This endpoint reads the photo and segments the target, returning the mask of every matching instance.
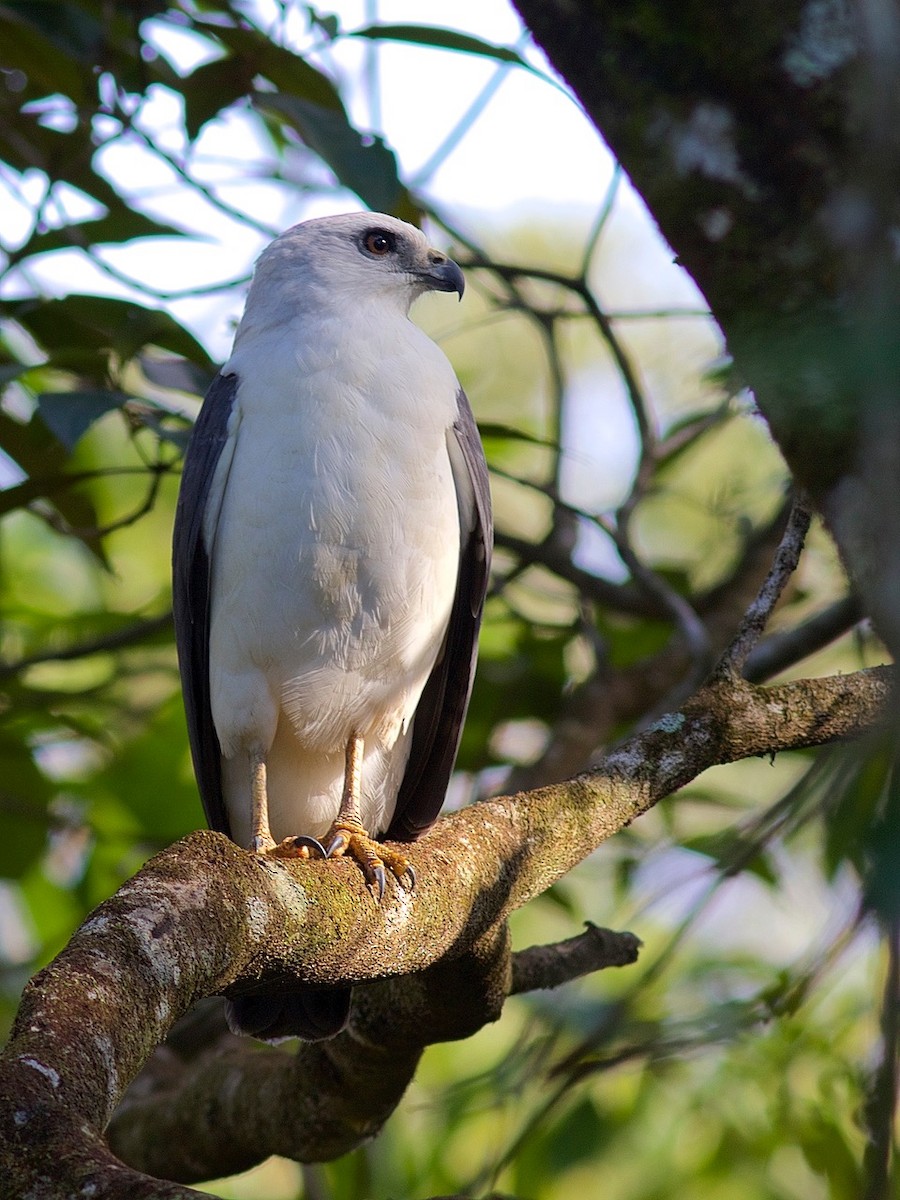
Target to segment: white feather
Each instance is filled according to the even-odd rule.
[[[344,748],[351,733],[363,735],[362,818],[372,834],[387,828],[408,756],[410,724],[421,692],[442,647],[456,586],[460,539],[460,518],[447,438],[455,418],[458,383],[444,354],[407,317],[417,291],[408,278],[361,254],[352,240],[329,231],[317,240],[293,230],[278,239],[260,261],[227,371],[240,376],[228,441],[213,480],[203,534],[213,563],[210,650],[212,715],[223,753],[223,786],[232,834],[241,843],[250,842],[250,754],[261,750],[267,757],[270,824],[276,841],[291,834],[322,836],[337,813],[344,773]],[[426,238],[398,221],[406,237]]]

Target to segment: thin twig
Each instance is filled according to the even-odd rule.
[[[51,662],[73,661],[96,654],[110,652],[143,642],[171,626],[172,622],[171,610],[157,616],[130,625],[123,629],[72,645],[27,656],[10,663],[0,663],[0,679],[12,677],[35,665]]]
[[[716,667],[716,674],[721,677],[728,675],[736,676],[740,674],[751,652],[757,643],[788,581],[797,567],[811,519],[811,510],[805,497],[799,493],[795,498],[789,519],[771,568],[757,596],[748,609],[735,637]]]
[[[849,594],[795,627],[772,635],[757,645],[747,657],[743,671],[744,678],[752,682],[761,682],[786,669],[826,646],[855,626],[864,616],[859,600],[855,595]]]
[[[586,241],[581,270],[582,278],[586,283],[589,268],[597,245],[611,215],[618,193],[622,177],[622,167],[617,161],[614,166],[611,178],[596,218]]]
[[[680,318],[711,318],[711,314],[708,309],[684,307],[668,307],[657,309],[636,309],[626,310],[615,309],[606,311],[609,319],[615,321],[650,320]]]
[[[635,615],[661,618],[667,615],[664,607],[654,598],[643,593],[632,583],[616,583],[579,567],[572,562],[570,555],[550,539],[535,543],[498,530],[495,534],[495,546],[516,555],[521,566],[540,565],[575,587],[581,596],[597,602],[614,611]]]
[[[512,68],[511,63],[500,63],[488,81],[466,109],[457,122],[422,166],[418,169],[410,182],[411,188],[418,189],[424,186],[468,133],[494,96]],[[518,50],[524,48],[529,39],[527,34],[523,33],[512,48]]]
[[[656,440],[643,391],[629,357],[615,331],[611,320],[598,303],[586,281],[549,269],[496,262],[482,253],[475,253],[464,265],[490,271],[508,283],[522,277],[555,284],[571,291],[580,298],[588,314],[595,323],[612,356],[624,384],[626,392],[639,432],[642,445],[650,455]]]
[[[162,149],[139,125],[132,123],[127,131],[140,140],[146,149],[165,163],[185,185],[201,196],[209,204],[224,215],[244,225],[269,238],[276,236],[279,230],[265,222],[260,221],[250,213],[234,207],[215,194],[212,189],[190,175],[186,167],[171,154]]]
[[[633,933],[618,932],[596,926],[587,921],[585,931],[577,936],[555,944],[531,947],[515,954],[513,958],[510,994],[519,994],[533,990],[555,988],[583,976],[608,967],[629,965],[636,961],[642,943]]]
[[[629,537],[629,522],[633,507],[618,510],[616,524],[609,524],[606,529],[615,542],[619,554],[638,586],[649,595],[655,598],[674,621],[692,663],[692,671],[675,686],[677,690],[666,697],[667,707],[674,707],[703,681],[711,664],[711,650],[709,634],[704,623],[689,600],[668,583],[663,576],[644,563],[634,550]]]
[[[174,464],[161,463],[145,468],[151,475],[150,485],[144,499],[136,508],[122,516],[104,525],[94,526],[73,526],[55,509],[42,509],[40,499],[29,506],[29,511],[42,520],[55,531],[65,536],[96,540],[134,524],[154,509],[163,478],[173,469]]]

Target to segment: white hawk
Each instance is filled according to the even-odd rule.
[[[464,292],[463,272],[416,228],[388,215],[366,213],[309,220],[279,235],[258,261],[231,355],[206,395],[185,459],[174,534],[173,583],[176,634],[194,766],[209,825],[259,853],[353,855],[382,898],[386,868],[415,884],[405,856],[375,839],[414,840],[432,825],[444,800],[471,691],[492,541],[490,494],[483,452],[468,401],[442,351],[409,318],[410,304],[428,290]],[[349,993],[305,991],[241,997],[229,1004],[232,1027],[263,1037],[331,1035],[347,1018]]]

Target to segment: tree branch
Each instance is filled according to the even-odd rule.
[[[850,594],[826,607],[795,627],[773,634],[757,645],[748,656],[742,673],[749,681],[758,683],[768,679],[826,646],[845,633],[863,619],[859,601],[855,594]]]
[[[737,674],[742,670],[751,652],[758,642],[791,576],[797,568],[811,520],[811,509],[804,499],[796,497],[786,528],[771,568],[757,596],[747,610],[734,639],[717,666],[717,672]]]
[[[611,673],[602,666],[568,697],[550,743],[537,762],[514,770],[506,784],[512,790],[527,790],[581,771],[614,731],[654,710],[663,711],[664,700],[678,687],[691,666],[690,658],[679,638],[674,636],[660,652]],[[791,507],[786,503],[771,521],[751,532],[739,558],[726,579],[693,601],[694,609],[703,617],[712,651],[718,655],[725,650],[749,605],[755,600],[780,545]]]
[[[73,661],[96,654],[109,652],[150,641],[160,633],[168,633],[172,626],[172,614],[170,610],[162,614],[138,621],[122,628],[79,643],[47,650],[7,663],[0,662],[0,680],[12,677],[35,665],[50,662]]]
[[[803,681],[765,690],[735,679],[710,684],[687,704],[610,753],[596,769],[571,781],[447,814],[423,840],[407,848],[419,880],[414,893],[397,885],[383,904],[375,904],[352,863],[281,862],[253,856],[214,832],[196,832],[158,855],[87,920],[57,959],[28,985],[0,1070],[0,1178],[13,1180],[17,1197],[42,1184],[41,1196],[186,1197],[192,1192],[157,1184],[114,1159],[100,1137],[122,1093],[177,1018],[202,996],[300,984],[318,987],[370,983],[356,992],[350,1030],[331,1043],[306,1047],[271,1074],[272,1054],[244,1050],[210,1061],[188,1094],[166,1099],[173,1124],[141,1142],[155,1144],[153,1169],[197,1179],[278,1151],[318,1159],[345,1152],[375,1133],[401,1096],[424,1044],[467,1035],[498,1016],[512,983],[504,921],[511,912],[546,889],[606,839],[710,765],[856,735],[880,720],[889,698],[892,672],[877,668],[841,677]],[[134,1146],[124,1123],[117,1137],[131,1155]]]
[[[580,977],[608,967],[629,965],[637,961],[641,942],[634,934],[601,928],[587,921],[585,931],[575,937],[553,945],[537,946],[520,952],[513,957],[510,994],[518,994],[534,990],[555,988]]]

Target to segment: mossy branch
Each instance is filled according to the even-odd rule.
[[[419,881],[413,893],[398,884],[378,906],[352,863],[281,862],[253,856],[214,832],[196,832],[156,856],[83,924],[57,959],[28,985],[0,1070],[0,1194],[9,1196],[188,1197],[198,1193],[152,1179],[136,1167],[194,1181],[239,1168],[277,1152],[312,1161],[344,1153],[376,1133],[404,1093],[424,1045],[469,1035],[498,1016],[515,980],[504,922],[510,913],[546,889],[609,837],[711,765],[860,735],[885,713],[893,675],[886,667],[762,689],[735,678],[716,680],[681,708],[611,752],[597,768],[568,782],[480,804],[444,817],[410,853]],[[310,986],[358,985],[350,1029],[330,1043],[303,1046],[298,1058],[243,1043],[174,1071],[166,1089],[130,1104],[112,1128],[115,1148],[136,1164],[126,1168],[101,1137],[124,1091],[179,1016],[205,996],[295,983]],[[541,974],[525,956],[517,975],[535,987]],[[547,967],[545,984],[559,982],[561,952]]]

